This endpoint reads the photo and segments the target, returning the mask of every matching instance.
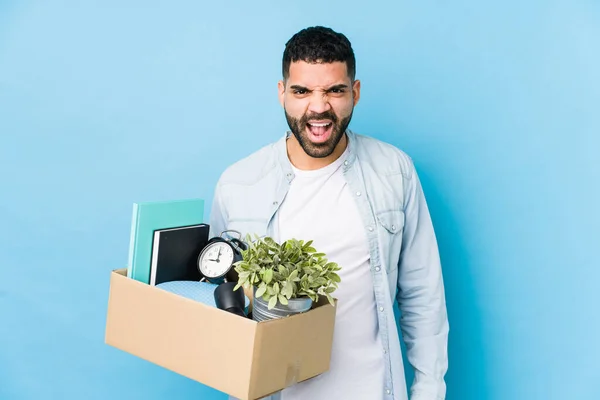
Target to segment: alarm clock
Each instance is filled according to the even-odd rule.
[[[228,232],[235,232],[241,236],[240,232],[233,230],[225,230],[218,236],[211,238],[199,254],[197,262],[198,268],[202,277],[201,281],[207,281],[211,283],[218,284],[225,282],[232,282],[238,280],[238,275],[234,268],[234,263],[243,260],[242,251],[247,249],[247,245],[241,240],[237,238],[231,238],[227,239],[223,235]]]

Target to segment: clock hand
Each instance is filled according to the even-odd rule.
[[[219,250],[217,258],[215,261],[219,262],[221,253],[221,248],[219,248]]]

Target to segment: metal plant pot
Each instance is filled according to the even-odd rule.
[[[312,306],[312,300],[308,297],[302,297],[289,299],[287,305],[283,305],[278,300],[273,309],[268,310],[268,301],[263,300],[262,297],[257,298],[254,296],[253,304],[252,317],[254,321],[262,321],[281,318],[300,313],[310,310]],[[254,286],[254,295],[256,292],[257,288]]]

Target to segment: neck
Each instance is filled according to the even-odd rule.
[[[323,158],[315,158],[306,154],[294,135],[292,133],[286,142],[288,157],[293,166],[301,170],[314,170],[322,168],[330,164],[339,158],[345,151],[347,144],[347,135],[344,134],[335,148],[332,154]]]

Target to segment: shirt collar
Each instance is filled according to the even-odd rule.
[[[291,131],[287,131],[283,137],[276,142],[276,150],[280,167],[287,181],[290,182],[294,179],[295,175],[293,171],[291,163],[288,156],[286,142],[292,133]],[[343,162],[345,171],[350,168],[356,159],[356,134],[347,128],[346,133],[348,140],[347,146],[348,146],[347,150],[343,156],[345,158]]]

